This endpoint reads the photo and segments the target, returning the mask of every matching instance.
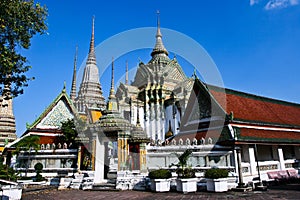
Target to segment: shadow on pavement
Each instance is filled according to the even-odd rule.
[[[291,190],[300,191],[300,185],[298,182],[297,184],[295,183],[293,184],[278,185],[274,185],[268,186],[268,189],[275,190]]]

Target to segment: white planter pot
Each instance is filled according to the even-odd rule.
[[[2,190],[0,194],[1,194],[1,199],[18,200],[20,200],[22,196],[22,188],[18,186],[9,185],[5,185],[1,187]]]
[[[219,179],[206,179],[206,181],[207,191],[218,192],[223,192],[228,191],[228,189],[227,178],[221,178]]]
[[[196,192],[197,190],[197,183],[198,179],[196,178],[179,178],[177,179],[176,180],[176,190],[179,192],[187,193],[192,192]]]
[[[170,191],[170,179],[151,179],[151,186],[150,186],[152,191],[161,192],[166,192]]]

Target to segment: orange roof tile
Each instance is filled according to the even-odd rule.
[[[293,142],[291,143],[300,142],[300,132],[286,131],[280,131],[268,130],[256,129],[242,128],[238,131],[240,131],[240,135],[239,140],[243,140],[252,141],[250,140],[257,141],[267,141],[276,142],[280,141],[282,143],[288,143]],[[264,140],[260,140],[263,138],[264,138]]]
[[[275,124],[296,126],[300,126],[300,104],[292,103],[268,98],[245,93],[232,90],[228,89],[223,90],[223,91],[212,87],[213,89],[210,90],[211,93],[227,113],[233,112],[234,119],[238,120],[249,121],[271,124]],[[223,97],[226,97],[226,101],[224,101]],[[224,96],[224,91],[227,93]],[[225,103],[221,102],[227,102],[225,107]]]

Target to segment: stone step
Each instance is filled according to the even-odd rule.
[[[117,189],[116,188],[116,184],[114,183],[106,182],[108,183],[104,183],[94,184],[92,188],[93,191],[121,191]]]

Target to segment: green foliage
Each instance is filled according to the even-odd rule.
[[[176,154],[178,158],[179,162],[178,164],[182,167],[182,168],[187,166],[187,162],[189,157],[191,156],[192,152],[192,150],[188,149],[187,149],[180,155]]]
[[[166,169],[157,169],[159,170],[155,170],[150,172],[149,173],[148,177],[151,179],[168,179],[172,177],[172,175],[170,171]]]
[[[21,176],[23,177],[19,177],[18,180],[32,180],[32,177],[28,176],[27,177],[25,176]]]
[[[28,158],[26,164],[26,171],[25,176],[27,176],[27,172],[29,167],[30,155],[32,150],[36,151],[34,152],[36,153],[38,149],[39,151],[40,145],[39,146],[40,137],[38,136],[28,136],[23,138],[16,144],[15,148],[16,146],[15,152],[14,150],[13,154],[18,154],[22,151],[23,151],[28,154]]]
[[[0,179],[2,179],[12,181],[16,181],[19,177],[19,176],[18,172],[14,170],[15,169],[9,167],[5,165],[3,165],[3,161],[1,158],[0,163]]]
[[[179,162],[179,163],[176,165],[181,167],[177,168],[176,172],[178,176],[178,178],[195,178],[195,170],[191,168],[187,167],[187,162],[192,153],[192,150],[190,149],[186,149],[181,155],[177,154],[176,154],[178,158]]]
[[[213,179],[224,178],[228,177],[228,170],[226,169],[214,168],[210,168],[212,169],[208,169],[205,173],[205,178]]]
[[[62,123],[61,130],[63,133],[65,137],[66,141],[70,142],[74,142],[76,138],[78,135],[77,130],[76,132],[76,127],[73,119],[68,119],[67,121],[63,122]]]
[[[36,163],[34,167],[36,171],[42,171],[43,167],[43,164],[41,163]]]
[[[44,179],[40,173],[41,173],[43,168],[43,164],[41,163],[36,163],[34,167],[36,171],[36,175],[35,180],[37,182],[45,180]]]
[[[79,140],[78,133],[83,133],[84,131],[85,125],[86,125],[83,120],[79,119],[70,119],[62,123],[61,130],[64,136],[64,137],[60,139],[64,142],[71,143],[75,146],[72,147],[77,147]]]
[[[15,149],[14,154],[18,154],[21,150],[25,151],[34,150],[36,151],[39,150],[39,145],[40,137],[38,136],[28,136],[26,137],[25,137],[18,142],[15,147],[16,147],[16,151]]]
[[[41,174],[37,174],[34,181],[36,182],[40,182],[45,180],[45,179]]]
[[[9,89],[14,97],[23,93],[23,87],[27,86],[28,81],[32,79],[27,77],[25,73],[32,67],[27,64],[27,58],[17,52],[22,52],[22,49],[29,49],[31,43],[30,41],[35,34],[44,34],[47,29],[47,26],[45,22],[47,15],[47,11],[46,7],[34,2],[33,0],[1,0],[0,3],[0,95],[10,98]]]
[[[195,170],[191,168],[178,168],[176,171],[176,172],[178,176],[178,178],[193,178],[197,177],[195,175]]]

